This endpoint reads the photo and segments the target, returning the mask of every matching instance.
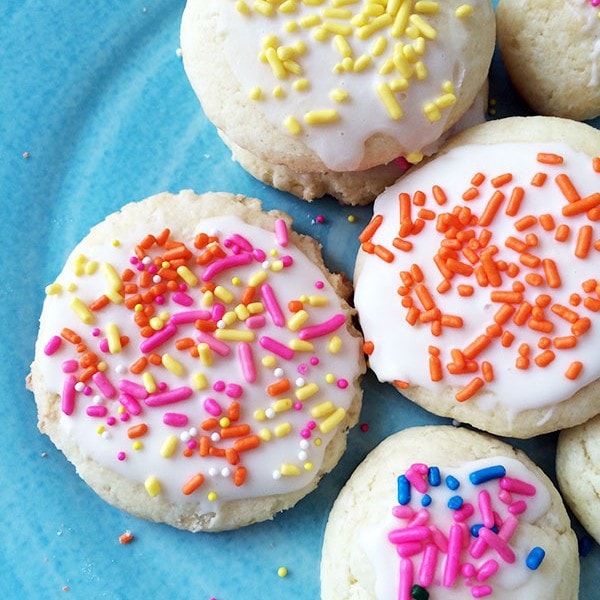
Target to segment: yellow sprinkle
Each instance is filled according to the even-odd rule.
[[[263,95],[262,90],[260,87],[256,86],[251,89],[249,93],[249,97],[253,100],[258,100],[262,99]]]
[[[348,36],[352,35],[353,29],[350,24],[347,25],[342,23],[338,23],[330,21],[325,21],[322,26],[327,32],[335,34],[335,35]]]
[[[463,4],[456,9],[455,14],[458,18],[462,18],[470,15],[473,11],[473,7],[469,5],[465,4]]]
[[[269,267],[271,271],[276,272],[283,270],[284,266],[283,261],[279,260],[278,260],[271,262],[270,267]]]
[[[439,11],[439,6],[437,2],[426,0],[418,0],[415,4],[415,11],[425,14],[435,14]]]
[[[204,343],[198,343],[197,347],[199,358],[203,366],[211,366],[213,362],[213,357],[212,352],[208,344]]]
[[[409,18],[410,23],[426,38],[434,41],[437,37],[437,32],[424,18],[419,15],[412,13]]]
[[[315,438],[314,443],[315,446],[320,446],[322,444],[322,440],[319,438]]]
[[[288,347],[294,351],[303,352],[314,352],[314,344],[308,341],[298,339],[294,339],[289,342]]]
[[[289,114],[284,120],[284,125],[292,135],[298,135],[302,132],[302,127],[299,121],[293,116]]]
[[[419,37],[420,33],[419,29],[415,26],[411,24],[409,24],[406,29],[405,31],[405,35],[414,40],[415,40]]]
[[[413,63],[419,60],[418,54],[417,54],[416,50],[413,45],[409,44],[408,44],[403,47],[403,53],[405,57],[409,63]]]
[[[362,72],[372,64],[372,60],[369,55],[363,54],[354,62],[353,71],[356,72]]]
[[[353,71],[354,65],[354,59],[351,57],[347,57],[343,58],[340,64],[341,64],[341,70],[344,71],[349,71],[347,72]]]
[[[354,223],[356,219],[354,215],[353,214],[349,214],[347,218],[348,222],[353,223]]]
[[[244,304],[238,304],[234,309],[234,311],[240,321],[243,321],[247,319],[250,315],[250,314],[247,308]]]
[[[454,93],[454,85],[451,81],[447,80],[442,85],[442,90],[447,93]]]
[[[268,47],[265,51],[265,56],[276,78],[280,79],[284,79],[287,77],[287,73],[282,62],[277,55],[276,49],[272,47]]]
[[[295,49],[291,46],[280,46],[276,49],[277,55],[281,61],[292,60],[296,54]]]
[[[298,400],[303,401],[314,395],[319,390],[319,386],[315,383],[308,383],[301,387],[300,387],[295,391],[295,395]]]
[[[119,304],[123,302],[123,296],[117,291],[113,289],[111,289],[106,291],[105,295],[108,297],[111,302],[115,304]]]
[[[330,384],[334,383],[335,381],[335,377],[332,373],[328,373],[325,377],[325,381]]]
[[[378,71],[379,75],[386,75],[390,74],[393,70],[395,65],[394,66],[394,62],[392,58],[387,58],[382,64]]]
[[[126,411],[125,407],[121,405],[119,407],[118,405],[117,411],[120,415],[124,414]]]
[[[358,3],[360,1],[358,0],[332,0],[332,6],[337,7],[347,6]]]
[[[217,493],[213,491],[212,491],[208,493],[207,498],[211,502],[216,500],[217,498]]]
[[[98,370],[103,372],[107,371],[108,367],[107,363],[104,361],[99,361],[101,362],[97,363],[97,368]]]
[[[99,264],[95,261],[89,261],[85,266],[84,271],[86,275],[90,275],[94,274],[97,270]]]
[[[111,323],[106,326],[106,334],[108,345],[109,352],[112,354],[117,354],[121,352],[122,348],[119,329],[115,323]]]
[[[295,21],[289,21],[285,23],[284,27],[287,33],[292,33],[299,29],[299,24]]]
[[[137,440],[132,444],[132,449],[138,451],[142,449],[143,448],[143,444],[141,441]]]
[[[274,356],[270,355],[263,357],[261,360],[262,365],[268,368],[275,368],[277,365],[277,360]]]
[[[304,28],[310,28],[319,25],[322,21],[319,15],[313,14],[302,17],[299,21],[300,26]]]
[[[215,288],[213,293],[217,298],[226,303],[231,303],[234,299],[234,294],[223,286],[218,285]]]
[[[143,304],[136,304],[134,308],[134,311],[137,312],[141,312],[145,309],[144,308]]]
[[[234,275],[231,280],[232,285],[237,286],[241,285],[241,281],[239,277],[235,276]]]
[[[106,429],[103,425],[99,425],[96,429],[96,432],[98,435],[102,435],[106,430]]]
[[[441,113],[437,105],[433,102],[429,102],[424,105],[423,110],[429,121],[433,123],[441,119]]]
[[[166,438],[161,446],[160,451],[160,455],[164,458],[170,458],[174,453],[177,447],[178,443],[178,437],[174,435],[171,435]]]
[[[261,440],[262,441],[267,442],[271,440],[272,436],[271,432],[268,429],[264,428],[259,431],[258,435]]]
[[[161,318],[157,316],[150,318],[149,323],[150,327],[156,331],[163,329],[165,324]]]
[[[243,0],[238,0],[236,3],[236,10],[240,13],[246,15],[250,14],[250,9],[246,2]]]
[[[324,27],[319,27],[314,29],[313,30],[313,38],[318,42],[323,42],[327,40],[330,34],[330,32]]]
[[[441,108],[445,108],[450,106],[454,104],[457,100],[455,94],[447,93],[437,98],[434,102],[437,107]]]
[[[296,91],[306,91],[310,86],[308,79],[303,78],[296,80],[292,85],[292,86]]]
[[[169,371],[175,375],[180,377],[185,374],[185,369],[182,363],[169,354],[165,352],[162,356],[162,363]]]
[[[330,92],[330,98],[334,101],[338,102],[342,102],[346,100],[349,96],[348,92],[339,88],[336,88]]]
[[[415,39],[412,45],[419,56],[423,55],[425,51],[426,47],[426,43],[425,38],[424,38],[420,36],[416,39]]]
[[[339,54],[343,57],[350,57],[352,54],[352,50],[348,42],[344,36],[340,35],[335,35],[333,39],[334,45]]]
[[[171,315],[172,314],[168,311],[166,310],[162,310],[158,315],[163,322],[166,323],[169,319]]]
[[[219,421],[219,425],[224,428],[229,427],[231,423],[229,418],[227,417],[222,417]]]
[[[413,68],[406,58],[404,54],[403,45],[399,43],[394,48],[393,60],[393,64],[396,69],[401,76],[407,78],[411,77],[413,73]]]
[[[403,112],[392,91],[387,83],[381,82],[376,87],[377,92],[385,107],[390,117],[394,120],[398,120],[403,116]]]
[[[253,8],[258,12],[268,17],[272,16],[274,14],[275,10],[274,6],[266,0],[254,0],[253,4]]]
[[[313,470],[314,466],[312,462],[305,462],[303,466],[304,470],[309,472]]]
[[[261,422],[265,420],[266,420],[266,415],[264,410],[262,409],[256,409],[253,414],[253,418],[257,421]]]
[[[335,405],[330,401],[325,401],[311,408],[310,413],[313,418],[322,418],[327,416],[333,413],[336,409]]]
[[[214,301],[214,297],[213,293],[209,290],[207,290],[203,295],[201,300],[202,306],[208,307],[212,306]]]
[[[389,81],[388,84],[393,93],[399,92],[407,90],[409,86],[408,80],[402,77],[398,77]]]
[[[274,429],[274,433],[276,437],[280,438],[285,436],[291,433],[292,429],[291,423],[285,422],[277,425]]]
[[[61,284],[55,282],[46,286],[45,291],[46,295],[57,295],[61,293],[62,292],[62,288]]]
[[[382,5],[374,2],[369,2],[365,7],[364,12],[370,16],[378,16],[384,13],[385,9]]]
[[[85,303],[81,299],[77,297],[73,297],[70,302],[70,306],[75,313],[78,318],[85,324],[90,324],[94,323],[95,319],[94,314],[90,311]]]
[[[352,11],[349,9],[333,7],[335,8],[328,7],[330,8],[324,8],[321,13],[324,18],[333,19],[340,19],[349,20],[352,16]]]
[[[321,433],[326,434],[330,432],[342,422],[345,416],[346,412],[344,408],[340,407],[335,410],[335,411],[319,424],[319,429]]]
[[[386,49],[388,44],[387,38],[383,36],[379,36],[375,41],[371,49],[371,54],[374,56],[381,56]]]
[[[67,291],[72,292],[76,291],[77,290],[77,286],[75,283],[71,283],[66,287]]]
[[[303,70],[300,64],[295,61],[290,59],[283,62],[283,65],[287,72],[291,73],[298,76],[302,74]]]
[[[166,261],[163,261],[161,264],[164,269],[165,267],[165,269],[170,267],[170,262]]]
[[[180,265],[176,270],[178,274],[185,282],[188,286],[193,287],[198,284],[198,278],[188,267],[184,265]]]
[[[332,336],[328,343],[327,347],[328,351],[332,354],[336,354],[341,350],[342,346],[342,341],[340,337],[336,335]]]
[[[379,16],[378,16],[366,24],[358,28],[355,34],[359,39],[364,40],[371,36],[376,32],[392,24],[394,20],[391,15],[385,13]]]
[[[297,8],[297,4],[295,0],[285,0],[279,7],[279,11],[284,13],[288,13],[295,12],[296,8]]]
[[[281,463],[280,469],[281,475],[286,476],[298,476],[301,474],[301,470],[295,465],[288,463]]]
[[[330,300],[326,296],[320,295],[308,295],[308,302],[310,306],[317,307],[321,307],[328,306]]]
[[[156,382],[152,374],[148,371],[144,371],[142,375],[142,381],[145,388],[148,393],[154,393],[157,388]]]
[[[119,240],[115,239],[113,240],[112,240],[111,244],[113,247],[117,247],[117,248],[121,246],[121,242]]]
[[[273,410],[277,413],[283,412],[292,409],[292,398],[283,398],[277,400],[272,403]]]
[[[362,13],[355,15],[351,20],[351,24],[358,28],[368,23],[369,21],[369,17],[367,14]]]
[[[239,341],[252,342],[255,340],[255,336],[254,332],[250,330],[245,330],[229,329],[223,328],[225,329],[217,329],[215,332],[215,337],[220,340],[227,341]]]
[[[277,573],[279,577],[286,577],[288,572],[286,567],[279,567],[277,571]]]
[[[289,330],[295,331],[299,330],[304,323],[309,319],[309,315],[307,311],[302,309],[293,314],[287,321],[287,326]]]
[[[251,275],[248,281],[248,285],[252,287],[257,287],[261,284],[266,280],[268,276],[268,272],[264,270],[260,270]]]
[[[150,497],[154,497],[158,495],[161,491],[161,486],[159,481],[155,476],[150,476],[145,479],[144,485],[147,492]]]
[[[339,116],[337,110],[333,109],[324,109],[322,110],[318,110],[310,111],[304,114],[304,121],[308,124],[314,125],[325,124],[331,123],[337,121]]]
[[[417,164],[423,160],[423,154],[420,152],[412,152],[408,154],[407,154],[405,158],[409,163],[413,164]]]
[[[417,79],[421,81],[426,79],[428,74],[425,66],[423,62],[419,61],[415,63],[415,72]]]
[[[206,376],[202,373],[197,372],[192,375],[192,383],[194,387],[198,390],[202,390],[208,388],[208,382]]]
[[[264,305],[260,302],[252,302],[247,305],[248,312],[249,310],[250,314],[259,314],[263,312],[264,312]]]
[[[231,325],[237,321],[237,314],[233,311],[228,311],[223,315],[222,319],[221,319],[226,326],[230,326]]]
[[[101,266],[101,271],[103,275],[107,282],[110,289],[118,291],[122,288],[122,281],[120,277],[114,267],[109,263],[104,262]]]
[[[401,0],[395,4],[399,5],[397,9],[391,31],[391,35],[396,38],[401,36],[405,33],[412,7],[412,0]]]

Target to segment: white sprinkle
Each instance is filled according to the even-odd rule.
[[[268,419],[272,419],[274,418],[276,413],[275,412],[273,408],[269,408],[265,410],[265,415]]]
[[[273,373],[275,377],[279,378],[283,377],[284,373],[283,369],[280,367],[279,367],[275,369]]]
[[[306,383],[304,378],[300,377],[296,379],[295,383],[297,387],[303,387],[305,384]]]
[[[189,434],[191,437],[195,437],[197,434],[198,433],[197,428],[193,427],[189,429]]]
[[[213,432],[210,437],[211,439],[211,441],[216,442],[220,441],[221,437],[218,432]]]
[[[82,382],[77,382],[74,387],[74,389],[78,392],[82,392],[85,388],[85,384]]]
[[[273,471],[272,476],[274,480],[278,480],[281,478],[281,474],[280,471],[276,470],[277,471]]]
[[[180,439],[182,442],[186,442],[190,440],[191,437],[189,433],[190,432],[184,431],[180,434]]]
[[[298,459],[301,461],[305,461],[308,457],[308,453],[305,451],[300,451],[298,454]]]
[[[210,467],[208,471],[209,476],[214,477],[218,475],[218,469],[215,467]]]
[[[309,443],[307,440],[303,439],[299,442],[300,449],[301,448],[305,450],[308,449],[310,444]]]
[[[229,468],[228,467],[224,467],[221,471],[221,476],[225,478],[230,476],[231,472]]]

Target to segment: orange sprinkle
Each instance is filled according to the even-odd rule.
[[[438,205],[442,205],[446,203],[447,199],[447,197],[445,193],[441,187],[435,184],[432,188],[432,192],[434,199]]]
[[[552,362],[555,358],[555,353],[551,350],[546,350],[541,353],[535,357],[534,361],[538,367],[545,367]]]
[[[519,239],[513,236],[508,236],[504,243],[506,247],[520,253],[526,251],[527,247],[526,243]]]
[[[94,375],[94,373],[98,371],[97,367],[94,365],[91,366],[81,371],[78,377],[78,381],[82,382],[86,382],[87,381]]]
[[[509,199],[505,212],[506,216],[515,216],[518,212],[525,193],[522,187],[517,186],[513,190]]]
[[[466,201],[469,201],[474,199],[478,197],[480,192],[479,191],[476,187],[470,187],[462,194],[462,198]]]
[[[148,363],[148,359],[144,356],[143,356],[138,359],[129,367],[129,371],[134,374],[141,374],[146,367]]]
[[[577,338],[573,334],[569,336],[565,336],[555,337],[553,340],[553,344],[556,349],[567,349],[575,347],[577,343]]]
[[[583,259],[587,257],[592,243],[593,228],[589,225],[583,225],[579,230],[576,243],[575,252],[575,256]]]
[[[550,288],[559,288],[561,285],[561,279],[557,267],[555,263],[552,259],[546,258],[542,260],[542,265],[547,282]]]
[[[598,283],[596,279],[592,278],[587,280],[583,281],[581,285],[583,290],[587,293],[591,293],[595,291],[597,289]]]
[[[462,252],[464,256],[470,263],[474,265],[479,261],[479,257],[475,251],[469,246],[465,246],[462,248]]]
[[[465,358],[463,352],[457,348],[453,348],[450,352],[454,366],[461,371],[465,366]]]
[[[440,282],[436,288],[436,291],[441,294],[443,294],[447,292],[451,288],[451,284],[450,283],[447,279],[445,279]]]
[[[414,280],[411,273],[408,271],[404,270],[399,272],[399,275],[402,282],[406,287],[412,287],[414,284]]]
[[[560,190],[567,201],[571,203],[578,201],[581,197],[575,188],[571,180],[567,174],[562,173],[556,176],[555,181]]]
[[[162,364],[162,357],[160,354],[156,353],[151,353],[148,357],[148,361],[155,366],[158,366]]]
[[[210,451],[210,441],[211,441],[209,436],[201,436],[199,440],[198,451],[199,449],[199,455],[203,457],[208,456]]]
[[[547,178],[547,174],[542,172],[537,172],[533,177],[530,183],[534,186],[539,187],[543,186]]]
[[[513,321],[515,324],[520,326],[525,324],[530,315],[532,310],[532,306],[526,301],[522,301],[514,316]]]
[[[503,330],[501,326],[496,323],[494,323],[487,326],[485,332],[486,330],[486,334],[490,337],[498,337],[502,334]]]
[[[61,336],[67,341],[71,343],[76,345],[81,343],[81,337],[77,333],[70,329],[65,327],[61,331]]]
[[[511,173],[506,173],[495,177],[490,180],[491,183],[493,187],[497,188],[502,186],[508,183],[513,180],[512,179],[513,177]]]
[[[200,425],[201,429],[205,431],[208,431],[215,428],[219,425],[219,420],[215,417],[211,417],[202,421]]]
[[[129,297],[124,300],[124,304],[127,308],[131,310],[135,308],[135,306],[142,303],[142,297],[139,293]]]
[[[440,319],[441,317],[441,311],[436,307],[427,310],[420,313],[419,318],[420,322],[425,323],[430,323]]]
[[[473,267],[470,265],[451,258],[449,258],[445,264],[448,269],[452,272],[458,274],[466,276],[470,276],[473,272]]]
[[[502,283],[502,279],[495,262],[492,257],[491,253],[487,251],[481,254],[481,263],[485,271],[489,284],[493,287],[499,287]]]
[[[595,172],[600,173],[600,157],[594,157],[592,160],[592,167]]]
[[[186,337],[187,338],[182,338],[178,339],[175,343],[175,347],[179,350],[184,350],[188,349],[196,344],[196,343],[192,338]]]
[[[479,236],[478,240],[480,248],[485,248],[488,244],[491,239],[492,235],[491,231],[487,229],[482,229]]]
[[[569,303],[573,306],[578,306],[581,302],[581,297],[580,295],[576,293],[572,293],[569,297]]]
[[[291,384],[289,379],[285,378],[271,384],[267,388],[267,393],[271,396],[276,396],[280,394],[284,393],[290,389],[291,389]]]
[[[555,304],[550,308],[555,314],[571,323],[575,323],[579,319],[579,315],[574,311],[563,305],[559,304]]]
[[[461,284],[457,286],[457,290],[460,296],[467,297],[472,295],[474,291],[474,289],[472,285],[465,284]]]
[[[507,267],[506,272],[509,277],[512,278],[516,277],[520,272],[520,268],[516,263],[512,262],[507,265]]]
[[[119,543],[124,545],[128,544],[132,542],[134,538],[133,534],[129,531],[125,531],[124,533],[119,536]]]
[[[553,329],[553,323],[550,321],[539,319],[530,319],[528,322],[528,326],[535,331],[539,331],[543,333],[551,333]]]
[[[437,337],[441,335],[442,331],[441,319],[440,321],[439,319],[431,322],[430,330],[432,335]]]
[[[416,206],[424,206],[426,202],[426,196],[424,192],[420,190],[417,190],[413,196],[413,204]]]
[[[598,206],[596,207],[591,209],[587,211],[587,215],[588,219],[592,221],[596,221],[600,220],[600,207]]]
[[[129,268],[125,268],[121,274],[121,277],[122,281],[127,282],[131,281],[134,277],[135,276],[135,272],[131,269]]]
[[[473,341],[465,348],[463,350],[463,355],[468,359],[473,359],[485,349],[492,341],[490,337],[484,334],[482,334]]]
[[[421,219],[416,219],[412,225],[410,232],[411,235],[418,235],[423,229],[425,225],[425,221]]]
[[[571,327],[571,331],[574,335],[579,337],[588,331],[591,326],[591,320],[586,317],[582,317],[573,323]]]
[[[106,307],[110,303],[110,299],[106,295],[102,295],[90,303],[87,307],[92,311],[96,311],[100,310]]]
[[[549,305],[552,300],[551,296],[547,294],[540,294],[536,297],[535,302],[538,307],[544,308]]]
[[[548,164],[553,165],[562,164],[564,160],[562,156],[552,153],[545,153],[541,152],[537,154],[537,161],[543,164]]]
[[[396,237],[392,240],[392,245],[396,248],[403,251],[407,252],[411,250],[413,246],[412,242]]]
[[[363,243],[371,240],[377,230],[381,225],[383,221],[383,215],[379,214],[374,216],[361,233],[358,238],[361,243]]]
[[[466,385],[455,395],[456,400],[460,402],[464,402],[474,396],[484,385],[484,380],[479,377],[475,377]]]
[[[260,445],[261,441],[258,435],[248,435],[239,439],[234,442],[234,447],[237,452],[242,452],[254,449]]]
[[[204,482],[205,478],[201,473],[197,473],[189,479],[185,483],[182,488],[182,493],[185,495],[190,495],[200,487]]]
[[[518,304],[522,302],[522,294],[518,292],[512,291],[494,291],[490,293],[490,298],[492,302],[499,302],[513,304]]]
[[[528,215],[523,217],[514,223],[515,229],[522,231],[534,226],[537,222],[537,218],[532,215]]]
[[[247,436],[250,432],[251,428],[248,424],[239,424],[235,425],[221,428],[220,433],[221,438],[226,439],[237,437]]]
[[[148,431],[148,425],[144,423],[140,423],[132,426],[127,429],[127,434],[128,438],[133,439],[144,436]]]
[[[194,247],[198,249],[202,249],[207,245],[209,241],[209,237],[206,233],[200,232],[202,233],[197,234],[194,240]]]
[[[493,381],[494,377],[494,373],[492,364],[488,361],[483,361],[481,367],[483,377],[485,381],[489,383],[489,382]]]
[[[443,380],[443,373],[441,360],[438,356],[430,355],[429,360],[429,367],[431,380],[435,382]]]
[[[535,247],[537,246],[539,241],[538,236],[534,233],[531,232],[525,235],[525,242],[528,247]]]
[[[240,457],[238,452],[235,448],[231,447],[230,447],[225,450],[225,457],[229,464],[236,466],[240,461]]]
[[[496,312],[494,316],[494,320],[498,325],[502,325],[507,322],[515,311],[515,307],[511,304],[503,304]]]
[[[406,389],[411,386],[410,385],[407,381],[399,380],[394,380],[393,383],[397,388],[402,389]]]
[[[417,216],[421,219],[427,220],[431,220],[435,219],[436,215],[437,214],[433,211],[428,209],[423,208],[422,207],[417,214]]]
[[[562,225],[559,225],[555,233],[555,240],[558,241],[563,242],[567,240],[569,236],[570,232],[570,228],[569,226],[565,224],[560,224]]]
[[[394,259],[394,254],[382,245],[378,244],[374,246],[374,254],[386,262],[391,263]]]
[[[541,262],[540,258],[528,252],[525,252],[519,255],[519,262],[525,266],[530,268],[534,268],[538,266]]]
[[[402,191],[399,195],[399,203],[400,225],[398,236],[402,237],[406,237],[410,232],[412,226],[411,205],[411,199],[409,194]]]
[[[371,341],[365,341],[363,345],[363,353],[370,356],[373,353],[374,349],[374,343]]]
[[[210,447],[208,453],[209,456],[218,457],[222,457],[223,459],[226,455],[226,450],[221,448],[214,447]]]
[[[555,228],[555,224],[553,216],[550,214],[544,214],[539,216],[539,221],[542,227],[545,231],[551,231]]]
[[[82,355],[80,359],[79,363],[82,368],[86,368],[91,366],[97,364],[99,359],[97,355],[92,351],[85,351]]]
[[[234,472],[233,478],[234,486],[239,487],[243,485],[246,479],[247,471],[246,467],[238,466]]]
[[[552,344],[552,343],[551,339],[545,336],[542,336],[538,341],[538,347],[541,349],[545,349],[549,348]]]
[[[509,331],[504,331],[502,335],[501,342],[502,346],[506,348],[510,347],[512,344],[515,338],[514,334],[513,334]]]
[[[478,172],[472,177],[471,181],[471,185],[478,186],[482,184],[485,180],[485,176],[482,172]]]
[[[441,318],[441,325],[454,328],[461,328],[463,325],[463,320],[460,316],[454,315],[444,314]]]
[[[374,254],[375,246],[373,243],[366,241],[368,242],[363,242],[361,245],[361,249],[365,252],[370,254]]]
[[[525,343],[523,343],[519,345],[518,351],[521,356],[526,356],[530,353],[530,348],[529,344]]]
[[[214,321],[208,320],[203,320],[199,319],[194,322],[194,327],[200,331],[207,332],[212,332],[217,329],[217,325]]]
[[[518,356],[515,362],[515,365],[517,368],[525,370],[525,369],[529,368],[529,362],[530,362],[528,358],[524,356]]]
[[[504,200],[505,196],[500,190],[496,190],[489,200],[480,217],[478,223],[480,226],[485,227],[490,225]]]
[[[424,284],[421,283],[415,287],[415,292],[425,310],[429,310],[435,307],[435,303],[429,291]]]
[[[481,287],[485,287],[489,284],[486,273],[484,268],[480,264],[475,270],[475,274],[476,280],[479,286]]]
[[[565,373],[565,375],[568,379],[573,380],[577,378],[580,374],[583,368],[583,363],[579,361],[574,361],[570,363],[570,364]]]
[[[236,401],[232,401],[228,406],[227,411],[227,416],[231,422],[235,422],[239,420],[240,416],[240,403]]]
[[[586,297],[583,302],[583,304],[587,309],[593,311],[591,312],[596,312],[600,311],[600,300],[595,298],[590,297]]]
[[[536,273],[530,273],[525,276],[526,281],[529,285],[534,286],[540,286],[544,282],[544,278],[540,275]]]
[[[600,192],[596,192],[586,197],[575,201],[562,207],[562,214],[565,216],[572,216],[584,213],[585,212],[600,205]]]

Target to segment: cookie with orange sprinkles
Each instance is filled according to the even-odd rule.
[[[451,417],[495,434],[525,438],[579,424],[600,412],[597,397],[600,392],[600,282],[597,265],[600,253],[600,131],[581,123],[549,117],[513,117],[477,126],[454,137],[434,159],[415,169],[376,199],[373,218],[360,235],[361,245],[355,271],[355,299],[370,364],[380,381],[391,382],[408,398],[435,414]]]
[[[332,469],[345,449],[347,430],[356,423],[361,403],[360,379],[364,371],[362,340],[352,323],[354,313],[345,300],[351,288],[347,279],[326,269],[317,242],[292,230],[290,217],[278,211],[262,212],[260,201],[223,193],[196,194],[186,190],[177,195],[162,194],[128,205],[99,224],[77,245],[57,279],[47,287],[35,357],[28,382],[38,405],[39,426],[75,466],[80,476],[106,501],[138,516],[193,531],[212,531],[236,528],[273,517],[314,489],[322,475]]]
[[[312,0],[306,3],[293,0],[188,0],[182,19],[181,46],[184,69],[204,111],[242,166],[262,181],[308,200],[328,193],[345,204],[366,204],[410,166],[436,150],[441,137],[465,114],[486,82],[495,42],[495,18],[490,0],[450,0],[421,2],[412,0]]]

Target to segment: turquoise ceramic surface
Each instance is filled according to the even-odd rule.
[[[349,450],[335,470],[324,478],[318,489],[272,521],[223,534],[192,534],[137,519],[104,503],[83,483],[61,453],[37,429],[33,395],[24,389],[46,285],[54,279],[73,245],[97,222],[126,203],[166,190],[229,191],[262,198],[266,208],[280,207],[294,216],[296,229],[322,241],[328,267],[351,274],[358,243],[356,236],[371,217],[371,208],[347,209],[328,199],[308,204],[258,183],[235,164],[202,113],[186,79],[177,53],[179,24],[184,0],[114,0],[91,3],[72,0],[1,0],[0,5],[0,233],[3,249],[0,315],[2,354],[0,369],[0,595],[5,598],[145,599],[149,598],[240,599],[318,599],[320,550],[328,512],[341,486],[364,456],[387,435],[407,426],[446,422],[405,401],[391,386],[379,384],[370,373],[364,381],[365,399],[361,422],[369,425],[367,432],[355,427],[349,437]],[[526,108],[515,96],[497,59],[491,71],[491,96],[497,100],[497,116],[528,113]],[[554,478],[555,434],[517,443]],[[598,598],[597,583],[600,573],[600,551],[596,544],[582,561],[581,600]],[[130,545],[119,544],[119,536],[128,529],[135,537]],[[276,573],[281,565],[289,570],[285,578]]]

